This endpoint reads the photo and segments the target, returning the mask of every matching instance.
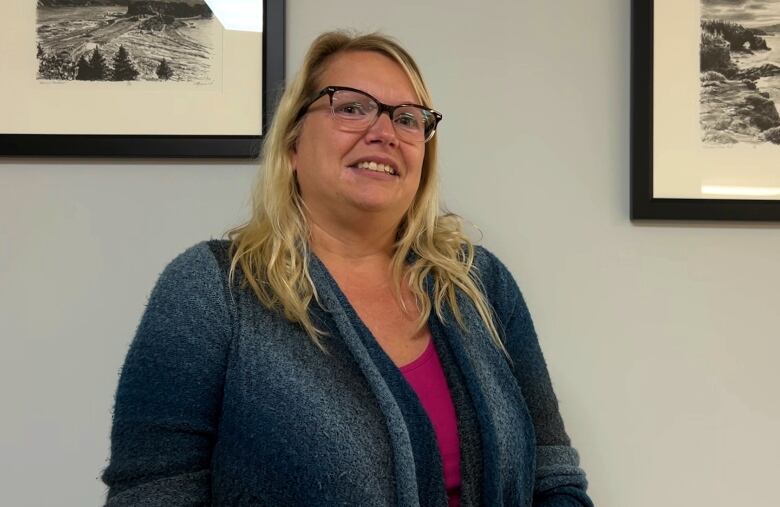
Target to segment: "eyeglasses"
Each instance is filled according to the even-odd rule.
[[[303,106],[296,117],[296,122],[306,114],[311,106],[323,96],[328,95],[330,103],[331,114],[341,129],[352,132],[364,132],[373,126],[383,112],[387,112],[393,124],[396,134],[400,139],[410,143],[424,143],[430,140],[435,133],[437,125],[443,118],[442,114],[434,110],[421,105],[413,104],[402,104],[391,106],[381,102],[367,93],[353,88],[337,86],[328,86],[323,89]]]

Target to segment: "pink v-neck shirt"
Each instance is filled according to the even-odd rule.
[[[432,338],[425,350],[415,361],[399,368],[403,375],[416,393],[423,407],[427,413],[434,429],[444,468],[443,473],[450,507],[458,507],[460,503],[460,488],[461,484],[459,439],[455,409],[451,397],[446,378]]]

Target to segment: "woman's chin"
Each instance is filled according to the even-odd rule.
[[[393,207],[386,200],[378,199],[360,199],[352,202],[353,207],[361,211],[375,213],[389,213],[393,211]]]
[[[356,195],[352,195],[349,200],[352,207],[363,212],[380,213],[390,215],[402,215],[404,211],[403,206],[400,205],[397,199],[382,192],[363,192]]]

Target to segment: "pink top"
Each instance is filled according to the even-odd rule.
[[[443,472],[446,491],[448,495],[449,507],[458,507],[460,503],[460,489],[461,485],[459,440],[456,415],[448,386],[433,340],[429,338],[429,343],[422,355],[410,363],[400,368],[403,375],[416,393],[428,415],[434,429],[444,468]]]

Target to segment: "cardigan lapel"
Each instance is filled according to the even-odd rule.
[[[445,338],[453,354],[455,362],[463,376],[469,394],[476,410],[481,439],[483,470],[482,485],[483,501],[484,505],[530,505],[533,491],[533,476],[535,453],[535,437],[530,416],[509,365],[502,353],[495,345],[470,300],[458,292],[458,304],[469,329],[465,333],[459,326],[450,308],[446,304],[443,317],[440,321],[433,310],[429,323],[432,333],[439,334]],[[433,298],[431,274],[427,277],[428,296]]]
[[[483,464],[480,433],[480,427],[475,408],[465,384],[463,376],[456,363],[446,336],[442,334],[437,326],[429,326],[446,378],[456,413],[461,460],[460,465],[461,480],[460,501],[461,507],[477,507],[481,505],[482,492]],[[436,319],[435,314],[431,318]]]
[[[416,478],[414,456],[407,427],[401,411],[382,375],[372,360],[356,329],[352,324],[339,298],[340,290],[328,271],[318,258],[312,254],[310,258],[310,273],[319,293],[319,299],[329,313],[343,342],[349,350],[369,385],[385,418],[390,440],[394,455],[394,464],[397,504],[403,507],[419,507],[418,489]]]

